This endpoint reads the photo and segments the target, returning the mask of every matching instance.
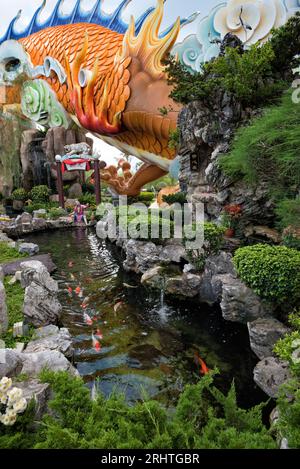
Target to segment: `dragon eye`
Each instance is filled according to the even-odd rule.
[[[21,64],[20,60],[15,58],[11,58],[10,60],[9,58],[5,65],[5,68],[6,72],[13,72],[18,70],[19,69]]]

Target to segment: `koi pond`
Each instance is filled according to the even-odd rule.
[[[99,388],[106,396],[115,390],[124,392],[128,401],[139,399],[145,393],[166,402],[172,402],[187,383],[194,383],[202,377],[194,355],[200,355],[210,369],[217,367],[220,373],[215,382],[221,390],[226,391],[234,378],[241,404],[247,407],[267,399],[265,395],[259,390],[253,381],[253,369],[257,360],[250,348],[246,327],[224,321],[218,308],[169,297],[164,297],[163,293],[148,291],[140,285],[138,277],[123,271],[121,253],[116,247],[97,238],[95,230],[78,229],[31,235],[29,240],[40,245],[40,253],[50,253],[58,269],[54,275],[60,286],[60,300],[63,306],[62,324],[69,329],[73,337],[75,350],[75,364],[80,374],[91,389]],[[100,349],[94,346],[92,335],[96,330],[102,336]],[[86,324],[84,313],[93,318],[93,325]],[[87,309],[83,307],[84,297],[89,297]],[[75,292],[76,288],[83,293],[78,296]]]

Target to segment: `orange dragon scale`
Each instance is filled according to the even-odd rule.
[[[126,164],[122,176],[112,167],[102,170],[102,176],[119,194],[136,195],[143,185],[168,173],[172,160],[177,156],[175,150],[169,148],[170,133],[176,129],[180,106],[169,97],[171,91],[162,63],[176,42],[181,26],[180,17],[164,34],[160,32],[164,9],[164,0],[157,0],[157,6],[148,10],[135,22],[132,16],[129,26],[121,21],[121,11],[131,0],[123,1],[115,13],[101,17],[101,0],[96,3],[88,18],[81,22],[80,4],[78,0],[70,17],[61,19],[59,15],[61,0],[59,1],[52,16],[45,25],[39,25],[38,18],[45,1],[36,13],[23,37],[19,37],[14,31],[14,23],[20,15],[13,20],[5,39],[0,45],[0,81],[7,86],[21,86],[21,111],[27,118],[46,127],[62,126],[69,128],[75,124],[121,150],[125,154],[134,155],[145,163],[136,174],[132,175]],[[168,109],[169,113],[160,113],[161,108]],[[119,166],[122,170],[122,161]]]

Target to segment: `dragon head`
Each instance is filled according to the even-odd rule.
[[[12,107],[19,108],[21,100],[21,90],[24,82],[29,72],[29,59],[22,46],[16,40],[8,40],[0,45],[0,92],[1,100],[0,104],[5,108],[9,107],[11,109]]]

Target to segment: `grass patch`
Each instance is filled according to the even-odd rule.
[[[0,264],[1,264],[13,261],[22,258],[26,257],[26,255],[24,254],[20,254],[17,249],[7,246],[9,245],[5,242],[0,242]]]
[[[31,340],[33,332],[33,328],[29,328],[29,334],[25,337],[21,337],[13,338],[13,325],[17,322],[24,321],[23,311],[24,295],[24,290],[21,286],[19,282],[13,284],[9,284],[11,277],[6,277],[4,280],[4,284],[6,292],[6,301],[8,312],[8,329],[6,333],[1,335],[0,338],[4,340],[6,348],[14,348],[17,342],[22,342],[26,344]]]

